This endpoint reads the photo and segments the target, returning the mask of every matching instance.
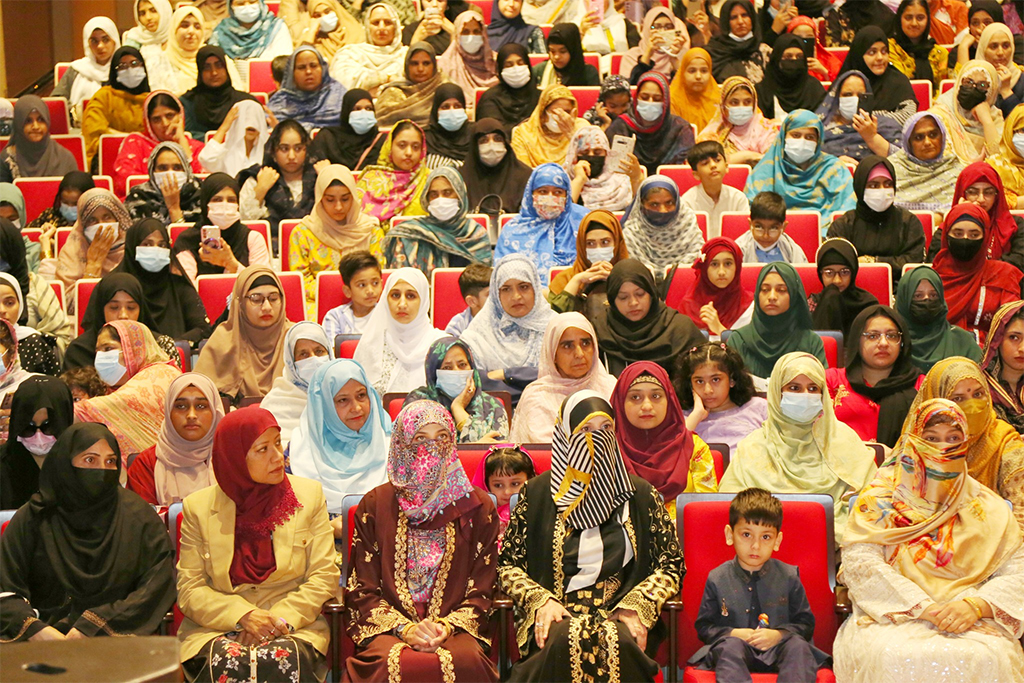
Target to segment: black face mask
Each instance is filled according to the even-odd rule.
[[[603,173],[606,156],[586,155],[579,155],[577,160],[589,162],[590,168],[590,178],[593,179],[597,178]]]
[[[119,470],[79,468],[75,467],[75,472],[90,501],[94,501],[107,497],[119,484]]]
[[[943,299],[935,298],[936,299],[918,300],[912,301],[910,307],[910,317],[912,321],[918,324],[926,324],[932,322],[939,316],[943,314],[943,310],[945,303]]]
[[[782,75],[788,79],[794,79],[803,73],[807,73],[807,67],[803,60],[782,60],[779,64],[779,69]]]
[[[987,97],[987,92],[981,90],[975,86],[961,86],[958,92],[957,97],[958,104],[966,111],[971,111],[972,109],[985,101]]]
[[[955,238],[947,237],[948,248],[953,257],[960,261],[971,261],[977,254],[982,247],[984,239],[973,239]]]

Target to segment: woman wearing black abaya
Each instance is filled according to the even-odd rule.
[[[721,7],[719,17],[720,33],[711,38],[707,45],[707,50],[712,58],[712,74],[716,82],[723,83],[729,76],[738,76],[746,78],[756,85],[763,80],[765,68],[771,48],[761,42],[754,8],[750,0],[726,0]]]
[[[0,642],[74,639],[97,636],[152,635],[175,600],[174,549],[162,520],[138,495],[119,487],[121,456],[116,439],[104,425],[80,422],[63,431],[44,462],[39,479],[39,492],[13,516],[0,541]]]
[[[888,306],[876,304],[866,308],[854,319],[846,345],[845,368],[830,368],[826,370],[826,382],[833,402],[836,418],[855,430],[862,440],[882,443],[893,448],[902,434],[903,423],[917,394],[917,385],[922,376],[921,370],[915,366],[912,359],[910,334],[906,324],[897,312]]]
[[[8,441],[0,449],[0,509],[17,509],[26,503],[39,489],[39,476],[41,466],[57,439],[74,422],[73,399],[69,388],[63,381],[55,377],[38,376],[26,379],[15,391],[11,407]]]
[[[204,305],[197,292],[185,276],[176,256],[170,253],[170,237],[161,220],[150,218],[138,222],[127,231],[125,238],[125,256],[116,271],[134,275],[141,283],[144,297],[155,327],[150,329],[155,335],[164,334],[176,340],[189,341],[194,345],[210,336],[212,330]]]
[[[815,111],[825,98],[825,90],[819,80],[809,74],[803,39],[793,33],[786,33],[776,39],[764,78],[756,87],[758,96],[757,100],[762,113],[768,119],[784,119],[789,112],[799,109]]]
[[[895,67],[890,64],[887,32],[875,25],[870,25],[858,31],[850,46],[849,52],[840,69],[840,74],[853,70],[860,71],[868,78],[873,94],[873,104],[872,111],[876,114],[883,114],[897,121],[901,126],[917,111],[918,103],[912,86],[909,79]]]
[[[198,69],[198,78],[195,86],[183,94],[180,99],[183,108],[185,129],[197,140],[205,140],[205,136],[208,131],[217,131],[233,105],[244,100],[256,100],[251,94],[235,89],[228,71],[226,54],[220,46],[207,45],[200,48],[195,56]]]
[[[879,28],[885,36],[891,35],[895,16],[894,11],[879,0],[849,0],[839,7],[833,6],[826,10],[825,19],[826,32],[825,47],[841,47],[850,46],[855,40],[855,35],[867,26]],[[845,68],[839,72],[845,72]]]
[[[452,83],[446,83],[439,86],[435,92],[428,125],[425,130],[425,140],[427,155],[425,161],[427,166],[432,170],[444,166],[462,167],[471,143],[471,125],[466,114],[466,104],[464,91],[461,87]]]
[[[313,161],[327,159],[331,163],[345,166],[354,173],[367,164],[375,163],[379,156],[387,135],[378,129],[372,96],[367,90],[355,88],[347,91],[343,97],[340,121],[338,125],[321,128],[310,144],[308,154]]]
[[[833,238],[825,241],[818,250],[816,258],[817,275],[824,288],[820,293],[813,294],[808,297],[808,306],[810,310],[814,330],[835,330],[843,332],[845,338],[849,338],[851,326],[854,318],[865,308],[879,302],[874,295],[857,286],[856,279],[859,267],[857,251],[849,241],[841,238]]]
[[[159,347],[173,359],[179,358],[172,338],[157,332],[157,327],[150,312],[142,285],[134,275],[124,272],[112,272],[101,279],[92,292],[82,320],[83,332],[70,343],[65,354],[63,370],[92,366],[95,361],[97,337],[105,324],[117,320],[133,320],[144,324],[153,334]]]
[[[860,260],[890,264],[894,282],[899,282],[904,264],[924,262],[925,248],[923,228],[919,218],[908,210],[894,205],[896,175],[893,165],[888,159],[872,154],[858,164],[853,180],[857,203],[856,208],[847,212],[833,221],[827,232],[827,238],[843,238],[853,244]]]
[[[518,159],[512,150],[507,130],[495,118],[481,118],[472,125],[471,140],[465,163],[460,170],[466,184],[471,212],[481,212],[495,215],[499,213],[517,213],[532,170]]]
[[[476,109],[476,121],[492,117],[509,129],[528,119],[536,107],[539,100],[540,94],[530,70],[530,62],[527,50],[524,46],[514,43],[507,43],[498,50],[496,61],[498,84],[490,87],[482,95]]]

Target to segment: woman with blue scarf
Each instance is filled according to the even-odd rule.
[[[490,243],[487,229],[478,222],[467,217],[470,208],[466,186],[459,172],[451,167],[442,167],[432,172],[428,178],[420,197],[421,205],[427,208],[428,215],[401,222],[392,227],[383,240],[383,250],[389,268],[413,267],[419,269],[429,278],[435,268],[461,268],[474,263],[492,264]]]
[[[308,131],[336,124],[347,88],[330,76],[327,63],[315,48],[304,44],[295,50],[287,62],[284,78],[280,88],[270,96],[268,107],[278,120],[294,119],[300,122]]]
[[[902,128],[896,120],[883,113],[876,113],[864,109],[860,96],[874,97],[870,81],[862,72],[853,70],[842,74],[834,81],[821,105],[815,110],[825,126],[824,151],[837,157],[846,164],[855,164],[872,154],[887,157],[898,149],[901,143]]]
[[[322,484],[328,510],[335,517],[346,494],[369,491],[387,481],[386,464],[392,427],[390,419],[377,392],[373,389],[362,368],[357,362],[346,359],[336,359],[321,366],[313,375],[309,383],[307,405],[292,436],[289,452],[289,467],[292,474],[318,481]],[[335,537],[340,536],[340,517],[335,527]]]
[[[570,201],[571,181],[565,170],[555,163],[544,163],[534,170],[525,189],[520,213],[502,229],[494,253],[495,262],[507,254],[518,253],[528,257],[536,264],[542,285],[547,285],[551,267],[561,265],[570,267],[576,260],[576,232],[580,223],[589,210]]]
[[[824,126],[815,113],[800,109],[788,114],[774,142],[754,169],[748,180],[745,193],[751,201],[759,192],[772,191],[784,197],[788,210],[818,210],[826,223],[833,214],[855,209],[856,202],[851,175],[839,159],[823,150]]]
[[[509,431],[508,417],[502,402],[483,391],[481,377],[468,344],[454,337],[449,336],[437,340],[432,343],[425,360],[426,385],[409,393],[404,405],[423,399],[437,402],[446,408],[453,417],[459,443],[481,442],[507,438]]]
[[[269,11],[264,0],[230,0],[229,16],[220,21],[213,30],[209,40],[210,45],[220,46],[231,59],[238,60],[260,59],[269,60],[277,56],[290,54],[293,48],[292,41],[288,28],[284,21]]]

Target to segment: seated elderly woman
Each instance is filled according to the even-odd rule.
[[[628,473],[614,437],[614,412],[609,403],[592,391],[581,391],[569,397],[562,403],[554,434],[551,470],[530,480],[522,490],[504,537],[499,562],[499,585],[516,603],[516,637],[521,657],[513,669],[513,680],[527,681],[576,680],[619,677],[629,681],[652,680],[659,669],[652,657],[664,636],[659,614],[663,603],[680,589],[684,562],[673,525],[660,494],[646,481]]]
[[[173,568],[174,551],[165,526],[153,509],[136,495],[117,485],[122,461],[117,441],[105,426],[93,423],[78,423],[63,431],[44,461],[37,492],[12,518],[0,541],[0,637],[4,643],[15,641],[73,640],[102,635],[152,635],[174,600]]]
[[[188,681],[225,681],[229,672],[256,681],[289,681],[301,675],[303,681],[324,680],[329,637],[327,621],[321,616],[321,605],[334,595],[340,578],[324,495],[319,482],[286,475],[278,425],[271,414],[262,408],[249,407],[229,413],[216,428],[212,459],[216,483],[184,499],[178,579],[178,604],[185,618],[178,631],[181,661]]]
[[[836,679],[857,683],[882,680],[931,681],[949,674],[959,680],[1020,680],[1024,657],[1018,640],[1024,632],[1024,554],[1020,530],[1004,500],[968,474],[966,439],[972,434],[971,421],[953,401],[934,399],[917,404],[908,418],[907,428],[893,456],[856,500],[844,541],[842,580],[849,588],[855,614],[844,622],[834,643]]]
[[[346,602],[351,611],[348,633],[356,644],[356,654],[347,660],[345,680],[357,683],[388,679],[497,681],[496,672],[483,647],[489,644],[487,621],[497,570],[498,516],[487,494],[471,485],[455,452],[455,427],[449,412],[433,401],[419,400],[405,406],[396,419],[388,459],[388,481],[366,493],[356,510]]]

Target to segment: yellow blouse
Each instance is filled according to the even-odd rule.
[[[104,85],[90,100],[83,116],[82,129],[86,150],[87,168],[99,150],[100,136],[115,131],[125,134],[144,131],[143,104],[149,93],[133,94]]]
[[[300,225],[292,231],[289,240],[289,270],[301,272],[304,279],[306,319],[315,321],[317,312],[316,307],[316,288],[317,274],[326,270],[337,270],[343,253],[325,245],[307,228]],[[385,231],[379,226],[371,233],[369,250],[377,259],[382,269],[386,266],[381,246]]]
[[[899,71],[911,79],[915,79],[915,70],[916,62],[914,57],[906,52],[892,37],[888,39],[889,47],[890,63]],[[934,91],[937,95],[940,81],[947,78],[948,70],[948,50],[937,43],[929,53],[928,59],[934,75],[933,86]]]

